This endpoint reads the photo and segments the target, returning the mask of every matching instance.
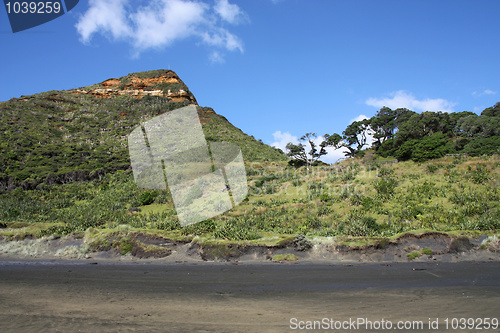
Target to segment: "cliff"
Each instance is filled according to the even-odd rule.
[[[132,73],[120,78],[111,78],[97,84],[87,87],[79,88],[71,91],[72,94],[81,94],[92,95],[99,98],[111,98],[124,95],[140,99],[146,96],[158,96],[167,98],[170,102],[187,102],[193,105],[198,105],[194,95],[190,92],[188,88],[175,72],[168,70],[155,70],[146,72]]]

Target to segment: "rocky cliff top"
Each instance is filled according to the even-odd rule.
[[[159,96],[168,98],[171,102],[188,102],[193,105],[198,105],[194,95],[190,92],[188,88],[174,71],[170,70],[156,70],[144,72],[132,73],[120,78],[111,78],[97,84],[90,86],[76,89],[71,92],[74,94],[88,94],[100,98],[111,98],[124,95],[140,99],[146,96]]]

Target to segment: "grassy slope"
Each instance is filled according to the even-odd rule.
[[[91,181],[45,186],[26,191],[20,188],[13,191],[0,193],[0,236],[8,239],[86,231],[90,238],[107,242],[106,233],[127,236],[131,230],[163,235],[176,240],[189,241],[196,238],[206,243],[284,244],[300,233],[309,237],[337,237],[348,243],[364,243],[367,236],[373,240],[394,237],[405,232],[421,232],[427,230],[450,232],[478,232],[495,233],[500,227],[499,191],[500,167],[498,156],[478,158],[444,158],[420,164],[412,162],[392,163],[369,154],[364,159],[347,160],[338,165],[293,169],[287,168],[286,157],[277,150],[261,143],[230,124],[224,117],[199,109],[204,132],[208,141],[227,141],[237,143],[243,151],[249,182],[249,195],[247,200],[230,211],[207,221],[180,228],[169,192],[141,190],[135,184],[129,168],[127,136],[139,123],[162,113],[186,105],[158,97],[145,97],[140,100],[124,96],[106,99],[63,91],[51,91],[0,103],[0,184],[15,180],[32,186],[47,180],[48,175],[70,178],[79,173],[95,176]],[[120,79],[123,85],[129,84],[132,76],[153,77],[163,71],[130,74]],[[183,83],[170,87],[187,89]],[[86,90],[101,87],[96,84]]]
[[[6,184],[10,176],[17,182],[37,184],[47,179],[50,174],[60,177],[77,172],[86,175],[126,169],[130,167],[127,144],[127,135],[139,124],[157,115],[187,104],[169,102],[167,98],[157,97],[145,97],[140,100],[126,96],[122,96],[109,99],[98,98],[88,95],[75,95],[68,91],[51,91],[0,103],[0,179]],[[277,150],[264,144],[245,134],[231,124],[223,117],[216,114],[200,113],[203,120],[203,128],[209,140],[228,141],[240,144],[245,160],[258,161],[286,160],[285,156]],[[67,180],[71,181],[71,177],[66,176]]]
[[[76,231],[94,230],[89,234],[101,234],[106,230],[112,231],[126,224],[130,230],[159,234],[167,237],[189,241],[195,238],[205,243],[278,244],[291,241],[298,234],[321,239],[332,236],[347,243],[364,243],[366,237],[375,239],[396,237],[405,232],[441,231],[451,233],[496,233],[500,227],[500,195],[498,184],[500,177],[500,158],[494,156],[481,158],[458,158],[448,157],[421,164],[410,162],[395,163],[366,159],[344,161],[338,165],[316,167],[310,170],[286,168],[286,162],[253,162],[247,164],[250,193],[248,200],[222,215],[200,223],[180,228],[168,191],[158,191],[152,204],[142,206],[138,214],[133,207],[140,205],[146,191],[137,188],[130,174],[121,172],[91,182],[57,185],[43,190],[27,191],[18,190],[0,197],[0,221],[12,228],[0,229],[0,234],[9,239],[21,238],[27,235],[63,234]]]

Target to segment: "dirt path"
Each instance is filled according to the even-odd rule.
[[[58,261],[54,262],[0,261],[0,332],[288,332],[299,325],[305,326],[310,321],[328,319],[345,321],[365,318],[375,323],[390,320],[394,326],[399,321],[422,321],[424,329],[403,329],[402,332],[445,332],[445,318],[500,318],[500,263],[421,263],[333,265],[295,264],[235,264],[227,263],[195,264],[190,263],[161,265],[140,263],[130,264]],[[429,329],[429,320],[439,319],[439,329]],[[365,330],[363,325],[358,329],[329,331],[370,331],[379,332],[384,330]],[[455,331],[476,333],[476,329]]]

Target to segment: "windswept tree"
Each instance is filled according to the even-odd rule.
[[[292,158],[304,162],[309,168],[314,162],[318,161],[320,157],[327,154],[326,149],[325,149],[328,145],[326,140],[324,140],[318,144],[315,142],[317,138],[316,133],[307,133],[301,137],[298,144],[295,144],[291,142],[286,145],[287,155]],[[310,150],[306,151],[306,147],[308,146],[302,142],[308,143]]]
[[[360,121],[355,121],[348,126],[343,132],[344,136],[344,147],[349,150],[346,152],[346,156],[351,157],[355,157],[364,147],[368,145],[368,137],[372,132],[370,126],[370,119],[364,119]]]
[[[355,121],[348,126],[343,132],[342,136],[336,133],[330,135],[326,134],[324,135],[325,139],[324,143],[325,147],[333,147],[336,149],[346,148],[348,150],[344,153],[346,157],[353,157],[357,156],[362,149],[369,144],[368,140],[369,136],[373,134],[373,130],[371,128],[371,119],[364,119],[360,121]]]

